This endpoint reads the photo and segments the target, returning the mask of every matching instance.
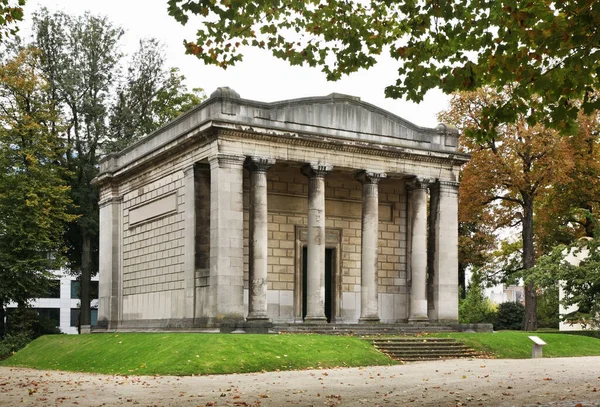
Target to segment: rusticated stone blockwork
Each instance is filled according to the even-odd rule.
[[[243,100],[230,88],[219,88],[207,101],[122,152],[105,157],[97,181],[100,186],[101,248],[99,325],[113,329],[152,329],[186,327],[217,327],[232,321],[313,323],[393,323],[410,321],[450,322],[457,319],[457,170],[468,158],[457,151],[457,132],[443,124],[434,129],[421,128],[354,97],[339,94],[271,103]]]

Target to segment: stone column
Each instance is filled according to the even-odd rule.
[[[458,191],[459,183],[451,181],[439,181],[431,187],[432,200],[438,204],[432,207],[432,212],[435,212],[433,227],[433,241],[432,246],[433,250],[432,283],[432,296],[433,302],[429,312],[429,319],[444,322],[456,322],[458,318]]]
[[[195,287],[196,261],[196,208],[195,169],[193,164],[184,169],[184,215],[185,219],[184,240],[184,310],[183,314],[185,319],[192,323],[195,317],[196,291]]]
[[[210,273],[209,277],[210,293],[209,307],[212,315],[208,316],[210,320],[218,323],[223,320],[243,320],[244,316],[243,297],[243,164],[245,160],[244,156],[221,154],[217,154],[209,158],[211,169],[210,262]]]
[[[302,168],[302,173],[309,178],[308,195],[308,216],[307,239],[307,306],[305,322],[322,322],[326,321],[326,317],[324,308],[325,296],[325,183],[324,178],[332,169],[332,165],[322,164],[308,164]]]
[[[112,187],[108,186],[111,190],[110,195],[100,201],[99,220],[100,227],[99,240],[99,301],[97,325],[102,328],[114,329],[118,328],[120,308],[120,288],[121,284],[120,267],[120,256],[122,219],[121,215],[122,205],[122,199]]]
[[[412,225],[411,248],[411,281],[409,322],[424,322],[428,321],[427,289],[427,190],[431,180],[424,178],[416,178],[407,182],[407,186],[409,191],[409,197],[410,213]]]
[[[378,184],[380,180],[386,177],[386,173],[378,173],[370,171],[362,171],[357,174],[357,178],[362,184],[362,221],[361,244],[361,313],[359,322],[377,322],[380,320],[378,310],[378,282],[377,278],[378,248],[378,229],[379,223],[378,204]]]
[[[259,157],[247,157],[246,166],[250,172],[250,209],[249,230],[250,234],[249,245],[249,307],[248,320],[268,320],[267,309],[267,249],[268,245],[267,198],[267,170],[275,163],[275,159]]]

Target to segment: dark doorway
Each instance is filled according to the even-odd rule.
[[[325,249],[325,298],[324,311],[328,322],[331,322],[333,311],[332,313],[333,283],[333,261],[334,249]],[[303,294],[302,299],[302,314],[303,320],[306,316],[307,310],[307,247],[304,245],[302,255],[302,290]]]

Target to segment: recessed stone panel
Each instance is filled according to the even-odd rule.
[[[177,197],[176,192],[144,204],[140,205],[129,210],[129,226],[132,227],[146,221],[150,220],[173,213],[177,211]]]

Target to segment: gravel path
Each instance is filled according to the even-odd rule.
[[[232,375],[183,377],[119,376],[87,374],[0,367],[0,406],[115,406],[119,405],[166,406],[402,406],[600,406],[600,357],[527,360],[486,360],[480,359],[421,362],[389,367],[352,368]]]

